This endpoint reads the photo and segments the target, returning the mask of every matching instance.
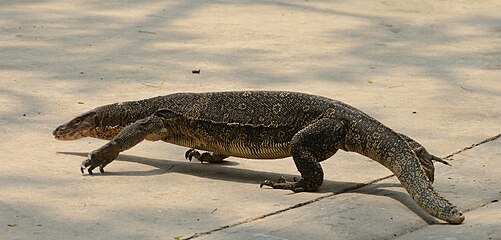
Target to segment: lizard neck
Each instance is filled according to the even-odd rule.
[[[97,115],[97,123],[94,129],[90,130],[90,137],[98,138],[100,139],[109,140],[116,136],[122,129],[135,122],[138,120],[146,118],[151,115],[160,108],[161,105],[165,106],[165,104],[160,97],[153,98],[135,101],[120,102],[99,107],[94,110]]]

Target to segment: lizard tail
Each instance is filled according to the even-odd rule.
[[[460,210],[437,192],[432,185],[427,179],[419,164],[419,160],[413,152],[409,149],[408,151],[404,151],[397,155],[403,158],[396,160],[390,169],[394,172],[396,176],[400,181],[403,186],[418,205],[431,215],[435,217],[453,224],[459,224],[463,222],[465,218]]]
[[[351,108],[345,112],[341,113],[347,119],[355,119],[350,122],[350,126],[345,136],[343,144],[341,145],[343,150],[357,152],[378,162],[393,172],[406,190],[417,204],[428,213],[437,218],[453,224],[459,224],[463,222],[465,218],[460,210],[437,192],[433,187],[421,166],[420,161],[416,154],[403,137],[378,121],[363,113],[343,104],[344,108]]]

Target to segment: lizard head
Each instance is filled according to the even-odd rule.
[[[459,224],[463,222],[465,218],[462,212],[455,207],[451,207],[453,208],[447,208],[449,209],[444,211],[440,214],[439,218],[453,224]]]
[[[74,118],[68,122],[57,127],[53,132],[54,137],[59,140],[76,140],[85,137],[91,136],[95,130],[99,126],[99,122],[97,117],[97,113],[94,111],[89,111]]]

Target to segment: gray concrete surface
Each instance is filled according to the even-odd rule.
[[[454,154],[453,167],[441,166],[437,168],[435,188],[466,211],[466,222],[458,226],[447,225],[433,219],[417,208],[394,178],[373,182],[392,173],[363,156],[341,152],[323,163],[326,181],[318,193],[293,193],[259,188],[258,184],[264,179],[299,175],[291,159],[264,161],[231,158],[223,164],[202,164],[184,161],[184,148],[160,143],[145,142],[123,154],[107,168],[107,175],[82,176],[77,169],[86,154],[105,142],[89,138],[72,142],[59,142],[52,138],[51,131],[59,124],[82,112],[101,105],[119,101],[138,99],[182,91],[213,91],[254,89],[303,91],[344,101],[361,109],[396,130],[412,136],[436,155],[445,156],[501,133],[501,3],[497,1],[242,1],[10,1],[0,1],[0,187],[0,239],[307,239],[500,239],[501,220],[498,200],[500,196],[500,139]],[[201,74],[191,74],[193,69],[201,69]],[[293,207],[304,202],[313,202],[304,206]],[[374,183],[360,188],[362,183]]]

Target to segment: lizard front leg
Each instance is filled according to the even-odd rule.
[[[145,139],[150,140],[161,140],[162,134],[165,134],[164,120],[166,119],[164,115],[159,115],[156,113],[149,117],[137,121],[123,129],[120,133],[107,143],[98,149],[93,151],[88,155],[88,159],[82,162],[80,169],[83,174],[86,169],[91,176],[94,168],[99,167],[100,172],[104,173],[104,167],[113,161],[117,157],[119,153],[131,148]]]
[[[321,167],[320,162],[332,156],[340,147],[341,140],[344,139],[346,125],[342,120],[325,118],[327,119],[321,119],[301,130],[295,134],[291,141],[291,151],[293,159],[298,170],[301,174],[301,179],[296,182],[291,182],[285,181],[282,177],[277,183],[267,180],[261,183],[261,187],[264,185],[269,186],[275,189],[288,189],[297,192],[310,191],[315,191],[320,187],[323,182],[323,171]]]

